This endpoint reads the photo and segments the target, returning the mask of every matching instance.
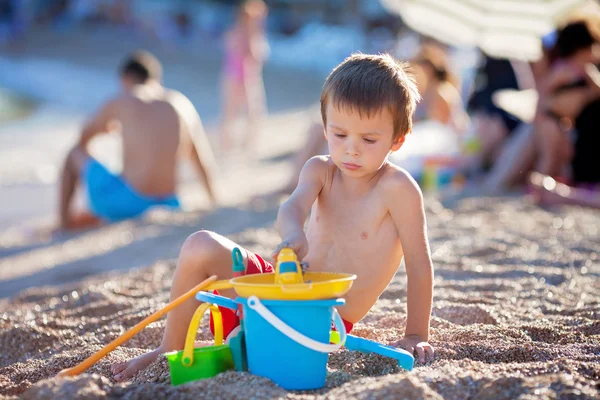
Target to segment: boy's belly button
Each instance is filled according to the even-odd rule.
[[[365,240],[369,237],[368,236],[367,232],[362,232],[360,236],[361,236],[361,239]]]

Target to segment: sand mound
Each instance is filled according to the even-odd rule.
[[[165,304],[175,263],[171,260],[127,272],[112,272],[65,286],[30,289],[0,303],[0,395],[6,397],[37,398],[196,398],[200,397],[229,399],[266,398],[365,398],[482,399],[597,398],[600,378],[600,267],[597,255],[600,251],[600,214],[572,207],[547,212],[517,199],[496,199],[464,200],[451,210],[430,199],[427,204],[431,246],[436,271],[431,340],[437,351],[436,359],[409,372],[401,370],[388,358],[345,351],[332,354],[329,361],[327,387],[313,392],[287,392],[265,379],[246,373],[227,372],[215,378],[177,387],[170,386],[167,362],[161,357],[129,382],[118,384],[112,381],[109,369],[112,363],[130,358],[156,347],[161,339],[164,320],[156,322],[79,377],[60,380],[52,378],[59,370],[74,365]],[[395,279],[367,317],[355,326],[354,334],[387,343],[398,339],[404,331],[406,295],[404,271],[400,270]],[[257,228],[247,229],[228,236],[264,255],[277,241],[276,232],[264,224]],[[211,337],[204,323],[197,339],[207,342]],[[94,235],[119,235],[118,230],[98,230]],[[44,264],[43,250],[39,250],[37,263]],[[58,254],[50,245],[47,254]],[[3,265],[10,265],[10,258],[4,258]]]

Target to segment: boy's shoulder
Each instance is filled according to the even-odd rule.
[[[330,175],[330,174],[335,166],[331,160],[330,156],[321,155],[319,156],[315,156],[309,159],[304,165],[300,174],[299,182],[310,182],[317,184],[324,185]]]
[[[305,164],[304,169],[313,173],[326,173],[330,169],[336,167],[329,155],[317,155],[319,156],[314,156],[309,159]]]
[[[383,173],[378,181],[377,186],[382,192],[386,198],[390,199],[407,198],[422,198],[422,193],[417,183],[407,171],[392,163],[387,160]]]

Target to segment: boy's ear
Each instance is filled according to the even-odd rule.
[[[406,135],[403,135],[398,138],[392,143],[391,150],[393,152],[399,150],[404,143],[406,138]]]
[[[327,133],[325,125],[323,128],[323,132],[325,140],[329,139],[327,137]]]

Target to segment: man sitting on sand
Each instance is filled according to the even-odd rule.
[[[132,54],[124,61],[120,69],[122,93],[105,103],[84,127],[78,142],[68,154],[62,174],[60,194],[60,228],[65,229],[81,228],[103,222],[111,222],[138,216],[152,206],[180,207],[176,195],[176,156],[181,152],[189,156],[196,168],[207,191],[211,204],[216,201],[211,174],[213,162],[212,154],[199,117],[193,105],[182,93],[164,88],[161,83],[162,68],[158,60],[150,53],[141,51]],[[122,173],[118,176],[110,172],[99,162],[90,155],[87,148],[92,138],[99,134],[110,132],[120,128],[123,150]],[[70,210],[73,194],[80,178],[86,190],[91,213],[75,214]]]
[[[433,270],[428,243],[422,195],[418,186],[408,173],[388,161],[388,155],[401,148],[412,127],[412,118],[419,96],[414,80],[409,76],[405,67],[388,55],[369,55],[357,54],[348,58],[330,74],[324,85],[321,97],[321,112],[330,155],[314,157],[307,161],[301,173],[296,189],[278,212],[277,225],[282,241],[273,255],[273,260],[284,246],[292,248],[301,260],[309,262],[312,271],[356,273],[357,279],[345,297],[346,303],[339,311],[348,331],[365,316],[394,277],[404,256],[407,275],[407,320],[404,336],[394,344],[417,354],[419,360],[424,363],[426,354],[432,359],[434,352],[428,341],[433,285]],[[231,253],[236,244],[228,239],[213,232],[199,231],[190,236],[183,245],[174,276],[171,293],[173,299],[188,291],[199,282],[215,274],[220,279],[232,279]],[[116,364],[111,368],[117,382],[128,379],[138,370],[145,368],[162,353],[183,348],[189,323],[198,303],[192,298],[168,313],[165,331],[160,347],[125,363]],[[256,254],[244,249],[243,256],[247,274],[273,272],[272,265]],[[234,317],[224,313],[224,326],[231,326],[226,320]],[[302,227],[309,216],[307,233]],[[224,291],[224,295],[234,297],[234,292]]]

